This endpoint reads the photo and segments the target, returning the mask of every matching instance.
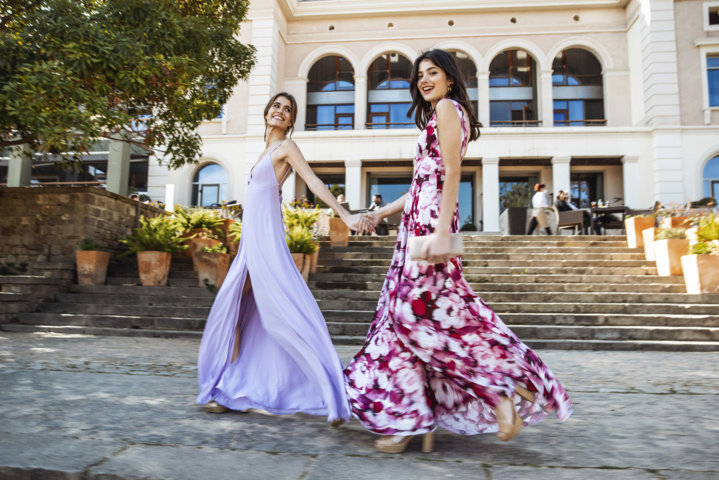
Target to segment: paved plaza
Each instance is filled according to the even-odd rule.
[[[258,413],[211,415],[195,404],[197,340],[83,336],[0,332],[0,479],[213,479],[286,479],[290,480],[349,479],[584,479],[719,479],[719,367],[719,353],[562,351],[538,351],[565,386],[574,402],[574,415],[564,424],[551,419],[523,430],[512,442],[502,443],[493,435],[465,437],[439,430],[433,454],[422,454],[416,440],[403,455],[378,454],[373,448],[373,437],[355,420],[334,430],[322,418],[306,415],[276,417]],[[340,356],[346,364],[358,347],[339,347]]]

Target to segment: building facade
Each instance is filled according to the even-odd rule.
[[[317,175],[328,184],[342,184],[351,209],[366,208],[376,192],[389,202],[408,189],[418,131],[406,114],[410,101],[408,86],[410,67],[418,52],[437,47],[455,53],[483,128],[481,138],[470,145],[461,169],[460,212],[462,223],[472,223],[486,231],[498,231],[503,195],[515,186],[545,182],[550,193],[567,189],[582,207],[595,200],[648,209],[658,200],[666,205],[719,196],[719,1],[681,0],[539,0],[510,2],[495,0],[395,0],[252,0],[249,17],[241,30],[242,39],[257,48],[257,62],[248,81],[240,83],[220,118],[202,125],[203,155],[201,163],[171,171],[162,166],[162,157],[150,158],[147,181],[150,198],[188,205],[204,205],[233,200],[242,203],[250,169],[264,149],[263,107],[274,93],[285,90],[295,96],[300,107],[293,137]],[[290,177],[282,190],[285,201],[311,195],[301,178]]]

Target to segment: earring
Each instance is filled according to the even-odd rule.
[[[451,93],[452,89],[452,84],[450,84],[447,91],[447,94]]]

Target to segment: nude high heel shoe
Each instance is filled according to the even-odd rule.
[[[497,435],[498,439],[502,441],[509,441],[515,437],[520,431],[523,425],[523,421],[516,411],[513,401],[510,399],[505,397],[500,403],[495,410],[495,415],[497,419],[499,429]],[[506,418],[511,410],[511,419]]]
[[[534,402],[535,398],[535,395],[524,387],[519,385],[518,384],[515,388],[515,393],[525,400],[530,402]]]
[[[405,451],[410,441],[415,436],[409,435],[410,436],[388,435],[376,440],[375,445],[376,450],[383,453],[401,453]],[[433,432],[422,434],[422,453],[431,453],[433,450]]]

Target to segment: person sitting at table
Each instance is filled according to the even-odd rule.
[[[386,203],[382,200],[382,196],[379,194],[375,194],[373,197],[373,203],[368,207],[368,211],[372,212],[377,210],[386,205]],[[379,235],[384,236],[388,235],[388,226],[386,218],[383,218],[380,223],[375,226],[375,232]]]
[[[599,226],[592,221],[591,213],[585,209],[580,209],[571,202],[568,192],[560,190],[557,196],[557,200],[555,202],[555,206],[559,212],[560,211],[581,210],[583,214],[583,230],[585,234],[589,234],[589,232],[593,230],[596,235],[601,235],[601,230]]]

